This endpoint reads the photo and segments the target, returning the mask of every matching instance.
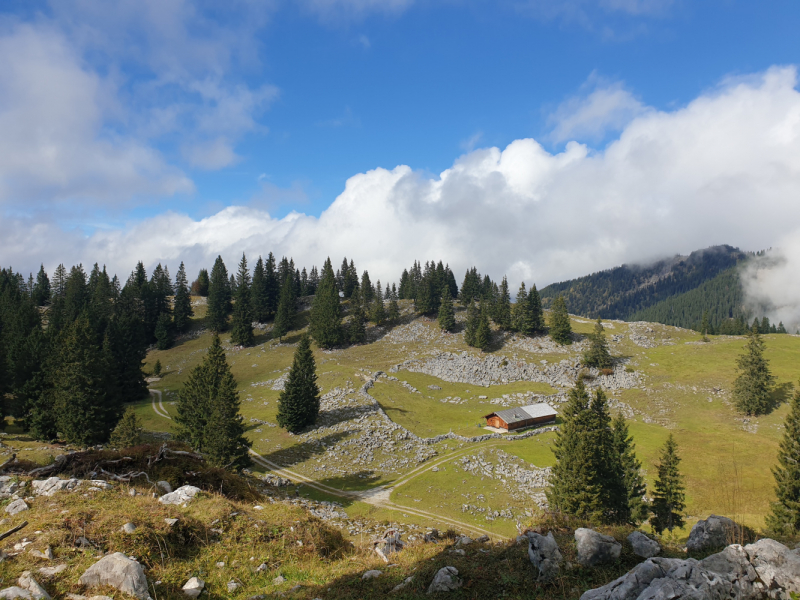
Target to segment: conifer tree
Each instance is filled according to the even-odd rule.
[[[44,306],[49,304],[51,295],[50,282],[42,264],[38,273],[35,284],[32,291],[32,299],[37,306]]]
[[[355,290],[350,299],[351,311],[350,309],[351,317],[347,327],[347,333],[348,339],[351,344],[358,344],[363,343],[366,338],[366,326],[367,318],[362,301],[360,290]]]
[[[789,412],[784,423],[784,433],[779,447],[777,464],[772,468],[775,481],[775,489],[777,501],[772,504],[772,512],[767,518],[767,524],[770,529],[786,536],[796,535],[800,530],[800,388],[798,388],[790,402]]]
[[[378,326],[384,325],[386,318],[386,312],[380,281],[377,281],[376,290],[372,303],[371,310],[371,320]],[[387,290],[388,292],[388,285]]]
[[[312,305],[309,329],[311,335],[319,346],[325,348],[331,348],[342,343],[341,309],[338,290],[330,259],[327,258],[324,265],[320,282]]]
[[[254,341],[253,327],[252,325],[254,318],[252,309],[251,290],[251,280],[244,252],[237,273],[237,284],[231,331],[231,340],[233,344],[247,347],[252,345]]]
[[[477,348],[483,351],[487,350],[491,342],[491,330],[487,313],[487,309],[482,307],[481,309],[477,328],[475,332],[474,345]]]
[[[499,296],[495,307],[494,320],[500,328],[507,331],[511,329],[512,320],[511,319],[511,308],[509,288],[506,276],[504,276],[502,280],[499,292]]]
[[[267,280],[265,271],[264,262],[260,255],[254,269],[251,288],[251,301],[254,321],[261,323],[266,323],[270,316],[268,302]]]
[[[591,418],[588,429],[584,432],[587,451],[583,459],[588,463],[588,471],[590,475],[590,482],[601,490],[599,505],[587,514],[592,520],[604,523],[625,523],[630,520],[630,516],[625,479],[620,456],[616,451],[614,430],[608,409],[607,398],[602,389],[598,388],[590,405]]]
[[[296,305],[295,289],[293,283],[293,278],[291,274],[287,274],[284,284],[281,289],[280,299],[273,327],[273,337],[277,337],[281,342],[283,336],[294,329],[297,310]]]
[[[159,315],[155,329],[156,347],[160,350],[165,350],[171,347],[173,343],[172,332],[172,320],[170,317],[169,313],[164,312]]]
[[[562,345],[567,345],[572,343],[572,333],[570,320],[565,300],[562,296],[558,296],[553,302],[551,309],[549,332],[551,338],[558,343]]]
[[[516,301],[512,309],[512,329],[524,335],[530,335],[533,333],[532,328],[532,324],[528,299],[525,283],[522,281],[516,297]]]
[[[389,323],[394,324],[398,321],[400,317],[400,313],[396,289],[393,283],[390,298],[389,307],[387,313],[387,319]]]
[[[682,476],[678,468],[680,461],[677,451],[677,445],[671,433],[661,451],[659,464],[657,466],[657,478],[653,495],[652,514],[650,524],[657,533],[661,534],[665,529],[671,532],[673,529],[682,527],[684,523],[683,512],[685,508],[685,495]]]
[[[181,333],[187,332],[191,324],[190,319],[194,314],[192,309],[190,292],[183,261],[181,262],[179,269],[176,275],[175,286],[175,292],[173,312],[173,322],[175,330]]]
[[[110,446],[121,449],[135,446],[141,443],[143,427],[140,420],[133,407],[128,407],[125,411],[122,417],[112,432],[109,441]]]
[[[273,318],[277,311],[277,307],[280,299],[281,283],[276,268],[276,259],[271,251],[265,263],[265,273],[267,301],[266,301],[269,318]]]
[[[739,374],[734,383],[733,397],[735,405],[740,412],[749,415],[759,415],[768,412],[771,404],[770,395],[775,378],[771,373],[768,362],[763,355],[765,345],[755,325],[750,333],[743,353],[737,360]]]
[[[470,346],[475,347],[476,345],[476,335],[480,322],[480,310],[472,299],[470,300],[467,309],[467,318],[464,336],[465,343]]]
[[[528,295],[528,301],[531,324],[532,335],[544,333],[545,329],[545,324],[544,315],[541,302],[541,299],[535,284],[533,284]]]
[[[625,516],[625,511],[620,511],[620,522],[628,521],[636,525],[646,520],[650,510],[644,499],[646,491],[646,485],[641,472],[641,464],[635,454],[635,446],[632,439],[629,435],[628,425],[623,415],[620,411],[612,423],[614,442],[614,454],[619,457],[627,502],[627,520]]]
[[[443,290],[438,316],[438,323],[441,329],[450,332],[454,330],[456,325],[453,302],[450,292],[449,286],[445,286]]]
[[[154,365],[153,371],[153,375],[156,377],[160,377],[162,372],[162,365],[160,361],[160,359],[157,359]]]
[[[196,280],[192,283],[191,290],[192,294],[202,297],[207,297],[208,295],[210,280],[208,272],[204,267],[199,272]]]
[[[203,445],[204,449],[204,455],[210,465],[223,468],[237,470],[250,465],[249,450],[252,443],[244,437],[245,427],[243,419],[240,413],[240,401],[236,383],[227,364],[223,363],[225,368],[218,368],[222,373],[216,393],[211,402],[211,411],[205,428]]]
[[[207,322],[210,330],[217,333],[223,331],[227,326],[227,318],[231,311],[231,296],[227,270],[221,257],[222,256],[218,256],[213,266],[210,278],[208,296]]]
[[[293,433],[297,433],[306,427],[315,423],[320,407],[320,392],[316,382],[317,378],[315,362],[308,337],[303,336],[295,352],[292,366],[285,386],[279,397],[277,421],[280,426]]]
[[[707,309],[703,313],[701,328],[702,338],[705,343],[709,341],[708,335],[710,332],[709,315]]]
[[[360,289],[364,305],[368,306],[372,303],[375,292],[371,283],[370,277],[368,271],[365,270],[362,275]]]
[[[590,347],[584,354],[583,361],[586,366],[601,369],[606,369],[611,367],[613,363],[608,349],[608,345],[601,319],[597,318],[593,333],[590,336]]]

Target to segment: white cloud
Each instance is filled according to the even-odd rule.
[[[648,111],[627,124],[619,137],[602,151],[592,152],[584,145],[569,141],[561,153],[551,154],[533,139],[516,140],[504,148],[478,149],[459,158],[451,167],[434,178],[405,166],[374,170],[351,177],[339,197],[317,218],[294,213],[280,220],[253,207],[230,207],[199,221],[170,212],[127,227],[84,236],[41,224],[29,230],[24,222],[0,223],[0,236],[9,235],[0,262],[35,272],[41,259],[50,268],[57,261],[106,261],[114,271],[125,275],[140,258],[150,267],[159,261],[173,265],[184,259],[191,273],[211,264],[218,252],[233,266],[243,250],[253,257],[270,251],[293,256],[298,264],[319,266],[328,254],[337,263],[345,255],[377,279],[394,281],[413,260],[447,260],[459,277],[472,264],[496,278],[506,273],[515,288],[520,279],[542,285],[627,262],[639,262],[722,243],[753,249],[769,247],[777,240],[796,240],[800,213],[800,99],[795,68],[773,68],[753,78],[731,81],[672,112]],[[786,291],[794,299],[799,292]]]
[[[599,142],[610,132],[620,132],[630,121],[649,110],[619,82],[609,83],[599,79],[593,74],[584,86],[584,93],[572,97],[561,103],[548,119],[548,124],[552,129],[549,138],[556,142],[579,139],[579,140]]]
[[[743,272],[742,280],[749,306],[757,317],[767,315],[774,324],[782,322],[790,333],[795,333],[800,327],[800,271],[800,227],[777,241],[776,247],[763,256],[750,263],[748,268]]]

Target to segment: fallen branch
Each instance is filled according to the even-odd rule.
[[[148,483],[152,483],[145,471],[137,472],[131,472],[126,474],[118,475],[109,472],[101,468],[100,467],[100,472],[108,478],[115,481],[122,482],[130,482],[132,479],[143,476],[147,479]]]
[[[24,522],[0,535],[0,541],[10,536],[19,531],[28,525],[28,521],[24,521]]]
[[[178,457],[184,457],[196,460],[203,461],[204,457],[200,454],[191,452],[175,450],[168,448],[166,444],[163,444],[156,455],[148,457],[148,467],[162,460]]]

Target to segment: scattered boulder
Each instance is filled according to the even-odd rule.
[[[187,582],[182,588],[183,594],[191,598],[196,598],[200,595],[203,590],[205,586],[205,582],[197,577],[191,577]]]
[[[440,569],[435,576],[427,590],[427,594],[452,591],[457,589],[463,585],[463,581],[458,576],[458,571],[455,567],[447,566]]]
[[[229,581],[226,587],[228,592],[230,593],[234,593],[241,585],[241,584],[235,581]]]
[[[30,594],[30,598],[37,600],[51,600],[50,596],[46,591],[33,577],[29,571],[24,571],[21,575],[17,582],[20,587],[27,590]]]
[[[528,532],[527,537],[529,542],[528,553],[531,563],[538,569],[539,573],[537,581],[542,582],[546,582],[550,581],[559,575],[560,569],[560,565],[563,559],[557,544],[551,531],[546,536],[533,532]]]
[[[29,550],[29,554],[37,558],[48,560],[54,560],[54,554],[52,549],[49,545],[44,551],[41,551],[33,549]]]
[[[148,584],[141,565],[137,562],[129,558],[122,553],[116,552],[102,558],[85,572],[79,580],[81,584],[91,587],[103,585],[108,585],[142,600],[151,600],[148,591]]]
[[[73,491],[80,487],[84,486],[90,489],[105,490],[113,489],[113,485],[106,481],[102,480],[83,480],[74,478],[70,479],[63,479],[55,476],[44,480],[35,480],[31,482],[34,495],[41,496],[51,496],[60,491]]]
[[[490,540],[489,536],[484,534],[476,538],[475,542],[480,543],[486,543],[490,541]]]
[[[13,494],[17,492],[21,486],[19,484],[13,477],[9,476],[0,476],[0,498],[10,498]]]
[[[426,543],[438,543],[439,533],[437,529],[432,529],[431,531],[424,534],[423,538]]]
[[[281,575],[279,575],[273,579],[273,585],[277,586],[283,584],[286,580],[286,578]]]
[[[172,492],[164,495],[159,498],[159,503],[170,505],[184,505],[189,503],[201,490],[195,486],[185,485]]]
[[[461,546],[469,545],[469,544],[473,543],[473,539],[465,535],[461,535],[458,539],[455,544],[456,549],[457,548]]]
[[[11,587],[0,590],[0,599],[7,600],[13,600],[20,599],[29,600],[33,598],[32,594],[27,590],[16,586]]]
[[[600,588],[588,591],[581,596],[581,600],[621,600],[702,599],[723,600],[734,597],[738,600],[788,599],[791,593],[800,592],[800,557],[783,545],[771,539],[764,539],[744,547],[734,544],[700,561],[691,558],[685,559],[651,558],[635,567],[625,575]]]
[[[46,577],[51,577],[60,573],[67,569],[67,564],[60,564],[52,567],[43,567],[38,569],[38,573]]]
[[[6,506],[5,511],[8,514],[12,516],[17,514],[21,512],[29,510],[29,507],[26,502],[22,499],[16,499]]]
[[[631,545],[635,554],[640,557],[647,559],[659,554],[661,550],[660,544],[656,541],[648,537],[640,531],[634,531],[626,538]]]
[[[741,531],[738,525],[732,520],[723,516],[711,515],[705,520],[698,521],[692,528],[686,546],[687,550],[692,551],[703,551],[713,549],[722,548],[726,546],[737,538]]]
[[[622,547],[614,538],[586,528],[578,528],[574,535],[576,542],[578,554],[577,561],[584,566],[594,566],[618,561]]]
[[[127,522],[129,523],[124,524],[121,529],[124,533],[129,534],[131,534],[135,532],[137,528],[136,525],[131,522]]]
[[[378,570],[367,570],[362,576],[362,580],[368,580],[376,578],[382,575],[382,571]]]
[[[394,587],[391,591],[392,592],[397,592],[402,590],[408,586],[412,583],[413,583],[414,578],[415,577],[412,576],[408,577],[402,582]]]
[[[178,519],[174,518],[165,518],[164,521],[167,525],[171,527],[175,525],[178,521]]]
[[[173,490],[169,482],[161,480],[163,481],[157,481],[156,486],[160,489],[165,493],[171,493]]]

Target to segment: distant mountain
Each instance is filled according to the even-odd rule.
[[[557,295],[564,295],[570,313],[591,317],[626,320],[637,319],[648,309],[659,304],[658,314],[668,314],[670,309],[660,304],[698,289],[724,272],[729,272],[728,278],[691,297],[682,300],[680,306],[686,306],[684,313],[693,317],[695,309],[687,306],[702,305],[703,297],[707,299],[708,306],[700,309],[700,319],[704,310],[720,304],[720,320],[723,311],[722,304],[741,302],[741,291],[737,297],[731,290],[739,284],[734,268],[749,256],[737,248],[726,245],[721,245],[693,252],[688,256],[677,256],[648,265],[625,265],[572,280],[552,284],[539,291],[546,307]],[[727,288],[724,300],[717,301],[702,294],[720,291]],[[681,318],[681,326],[692,326],[696,321],[689,323]],[[666,322],[660,319],[648,318],[653,321]]]

